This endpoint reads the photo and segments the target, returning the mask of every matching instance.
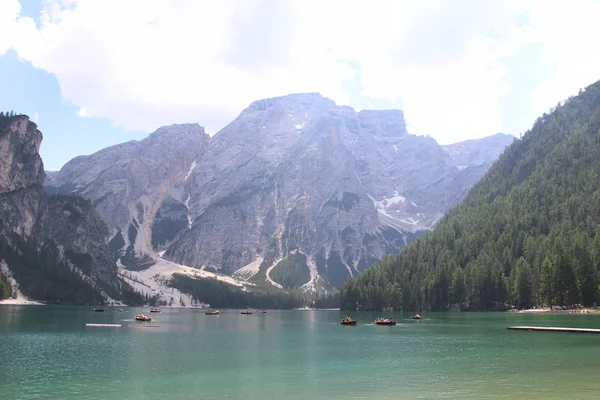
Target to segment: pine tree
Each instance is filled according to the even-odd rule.
[[[522,256],[518,261],[513,272],[513,294],[514,302],[521,308],[531,308],[532,304],[532,291],[531,268],[529,264]]]
[[[541,275],[540,296],[542,303],[546,305],[551,306],[553,301],[553,280],[554,268],[552,263],[548,257],[546,257],[543,262],[541,268]]]
[[[465,297],[465,287],[464,274],[462,268],[456,268],[454,271],[452,280],[451,289],[451,301],[452,305],[457,304],[462,307]]]

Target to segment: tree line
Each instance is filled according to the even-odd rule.
[[[216,308],[256,308],[285,309],[300,308],[305,306],[319,308],[337,308],[339,304],[339,292],[331,291],[326,294],[319,294],[295,290],[286,291],[275,288],[258,287],[251,290],[247,290],[210,278],[192,278],[182,274],[174,274],[170,286],[174,287],[185,293],[190,294],[194,301],[207,303]]]
[[[16,116],[21,116],[25,114],[15,114],[13,110],[9,111],[11,112],[7,111],[7,112],[0,111],[0,118],[8,118]]]
[[[5,276],[0,272],[0,300],[2,300],[7,299],[12,297],[12,289]]]

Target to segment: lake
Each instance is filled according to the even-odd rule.
[[[594,399],[600,397],[600,335],[507,331],[507,325],[563,326],[600,329],[600,315],[484,313],[423,313],[424,320],[409,320],[410,313],[384,313],[397,318],[397,326],[376,326],[371,323],[381,313],[344,313],[337,311],[285,311],[269,310],[267,314],[240,315],[239,310],[221,310],[220,316],[208,316],[198,309],[165,309],[148,324],[131,321],[135,314],[149,309],[128,308],[123,313],[109,306],[104,313],[94,313],[91,307],[43,306],[0,306],[0,399],[162,399],[311,399]],[[358,319],[358,326],[341,326],[338,321],[346,314]],[[121,327],[86,327],[85,323],[121,323]]]

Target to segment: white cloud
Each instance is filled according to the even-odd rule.
[[[595,0],[579,0],[574,2],[548,1],[541,7],[532,9],[530,18],[539,42],[544,44],[539,60],[539,66],[554,73],[552,79],[541,84],[532,95],[531,104],[536,113],[540,114],[557,103],[600,78],[600,53],[596,51],[598,38],[600,38],[600,25],[597,20],[600,15],[600,2]]]
[[[48,1],[39,27],[29,18],[19,17],[19,3],[7,0],[0,4],[0,55],[11,47],[25,60],[57,77],[64,98],[78,107],[80,116],[104,117],[128,129],[150,131],[163,124],[193,121],[204,125],[213,132],[232,119],[253,100],[296,92],[318,91],[340,103],[362,108],[370,104],[394,104],[404,109],[409,124],[418,132],[428,134],[445,143],[504,131],[515,134],[529,126],[538,114],[599,77],[600,55],[593,51],[595,38],[600,37],[600,29],[593,17],[600,14],[595,0],[579,0],[576,4],[559,1],[507,1],[501,2],[426,0],[420,2],[337,0],[322,1],[312,0],[229,0],[211,1],[115,0],[90,0]],[[521,88],[515,78],[523,67],[542,71],[547,80]],[[525,66],[516,62],[517,55],[532,46],[540,51],[537,60]],[[517,124],[510,121],[517,101],[520,112],[529,116]],[[357,83],[360,94],[347,89],[350,81]],[[348,64],[348,59],[361,68],[357,70]]]
[[[33,121],[37,123],[39,120],[39,116],[38,112],[34,112],[32,119]]]

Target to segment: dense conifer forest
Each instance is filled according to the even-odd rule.
[[[244,308],[248,307],[255,308],[285,309],[298,308],[307,306],[318,308],[333,308],[339,306],[339,292],[333,290],[327,294],[320,295],[300,290],[294,290],[286,291],[274,288],[257,287],[252,290],[243,290],[229,284],[221,282],[215,279],[204,278],[192,279],[182,274],[174,274],[171,286],[191,295],[195,301],[209,303],[211,307],[226,308]]]
[[[436,229],[357,277],[346,282],[341,290],[341,308],[378,310],[389,307],[407,310],[448,310],[453,308],[485,310],[502,309],[511,306],[522,308],[549,305],[593,304],[599,300],[600,240],[600,81],[592,85],[537,119],[532,128],[510,146],[482,179],[474,186],[461,204],[445,216]]]
[[[12,238],[11,245],[2,237],[0,237],[0,253],[12,271],[21,291],[26,295],[46,303],[65,304],[102,304],[103,299],[99,292],[90,285],[84,282],[78,274],[59,262],[56,248],[49,245],[39,249],[15,236]],[[8,298],[12,293],[4,293],[3,298]]]
[[[0,275],[0,300],[6,299],[11,297],[12,295],[12,290],[5,276],[1,274]]]

